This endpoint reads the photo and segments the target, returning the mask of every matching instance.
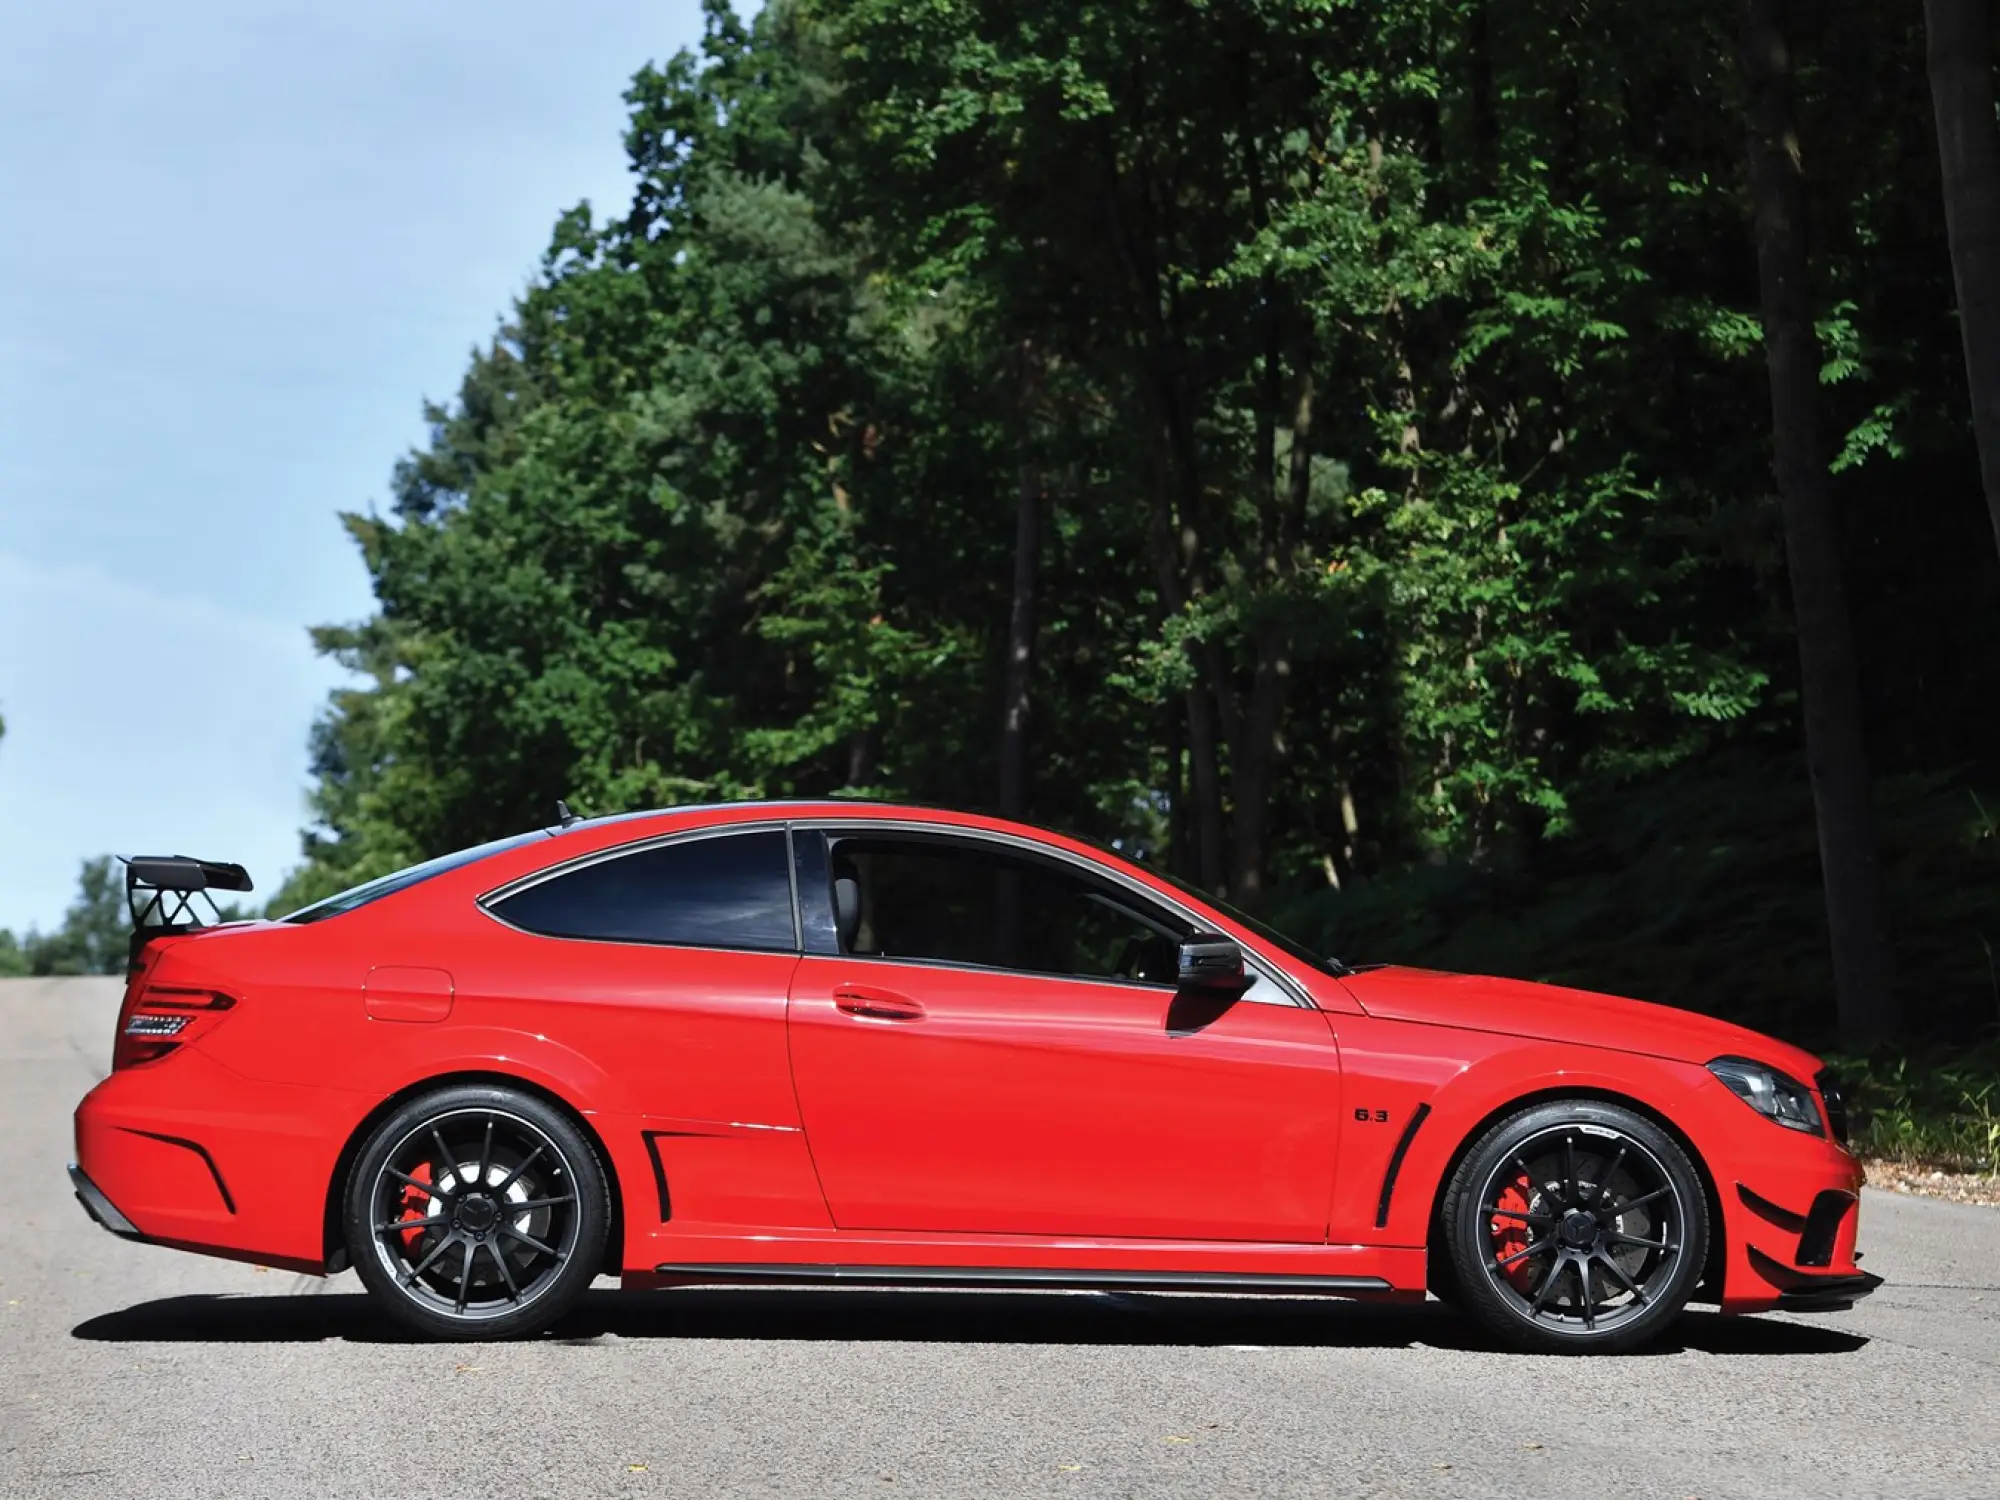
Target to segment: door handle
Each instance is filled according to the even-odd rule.
[[[924,1006],[913,999],[891,991],[856,985],[841,985],[834,990],[833,997],[837,1009],[851,1015],[889,1020],[909,1021],[922,1019],[925,1014]]]

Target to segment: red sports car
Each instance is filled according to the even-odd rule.
[[[1698,1014],[1532,983],[1339,963],[1102,848],[986,817],[880,804],[798,802],[689,807],[543,829],[415,866],[275,920],[194,929],[170,920],[199,888],[247,888],[241,868],[176,858],[132,860],[127,881],[144,910],[111,1073],[77,1108],[75,1189],[97,1222],[130,1238],[318,1274],[353,1266],[380,1304],[417,1331],[457,1339],[529,1334],[554,1322],[601,1272],[644,1287],[750,1282],[1143,1288],[1454,1301],[1505,1341],[1537,1350],[1620,1351],[1654,1339],[1693,1296],[1732,1312],[1842,1309],[1880,1282],[1855,1264],[1859,1172],[1836,1095],[1806,1052]]]

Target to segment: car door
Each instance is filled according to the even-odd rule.
[[[1339,1064],[1328,1020],[1266,976],[1242,999],[1201,1001],[1175,993],[1176,943],[1197,924],[1131,885],[1071,861],[973,837],[875,828],[801,833],[800,901],[808,951],[793,978],[788,1015],[793,1073],[807,1137],[834,1222],[845,1229],[1321,1243],[1325,1236],[1339,1125]]]

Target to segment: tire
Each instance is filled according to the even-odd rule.
[[[605,1170],[590,1142],[564,1112],[525,1092],[497,1086],[461,1085],[438,1089],[404,1103],[375,1127],[357,1155],[345,1192],[344,1229],[351,1263],[377,1303],[404,1326],[427,1337],[452,1340],[494,1340],[539,1334],[577,1303],[603,1262],[611,1214]]]
[[[1513,1347],[1539,1352],[1610,1353],[1636,1350],[1656,1340],[1680,1313],[1700,1278],[1708,1250],[1708,1208],[1700,1175],[1682,1147],[1654,1122],[1630,1110],[1594,1099],[1558,1100],[1522,1109],[1491,1128],[1467,1151],[1447,1190],[1441,1212],[1457,1302],[1489,1331]]]

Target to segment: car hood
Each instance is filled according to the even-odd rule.
[[[1463,975],[1386,965],[1343,976],[1340,982],[1371,1016],[1502,1033],[1541,1040],[1572,1042],[1701,1064],[1723,1054],[1749,1057],[1810,1083],[1821,1064],[1811,1053],[1752,1030],[1692,1011],[1542,983],[1485,976]]]

